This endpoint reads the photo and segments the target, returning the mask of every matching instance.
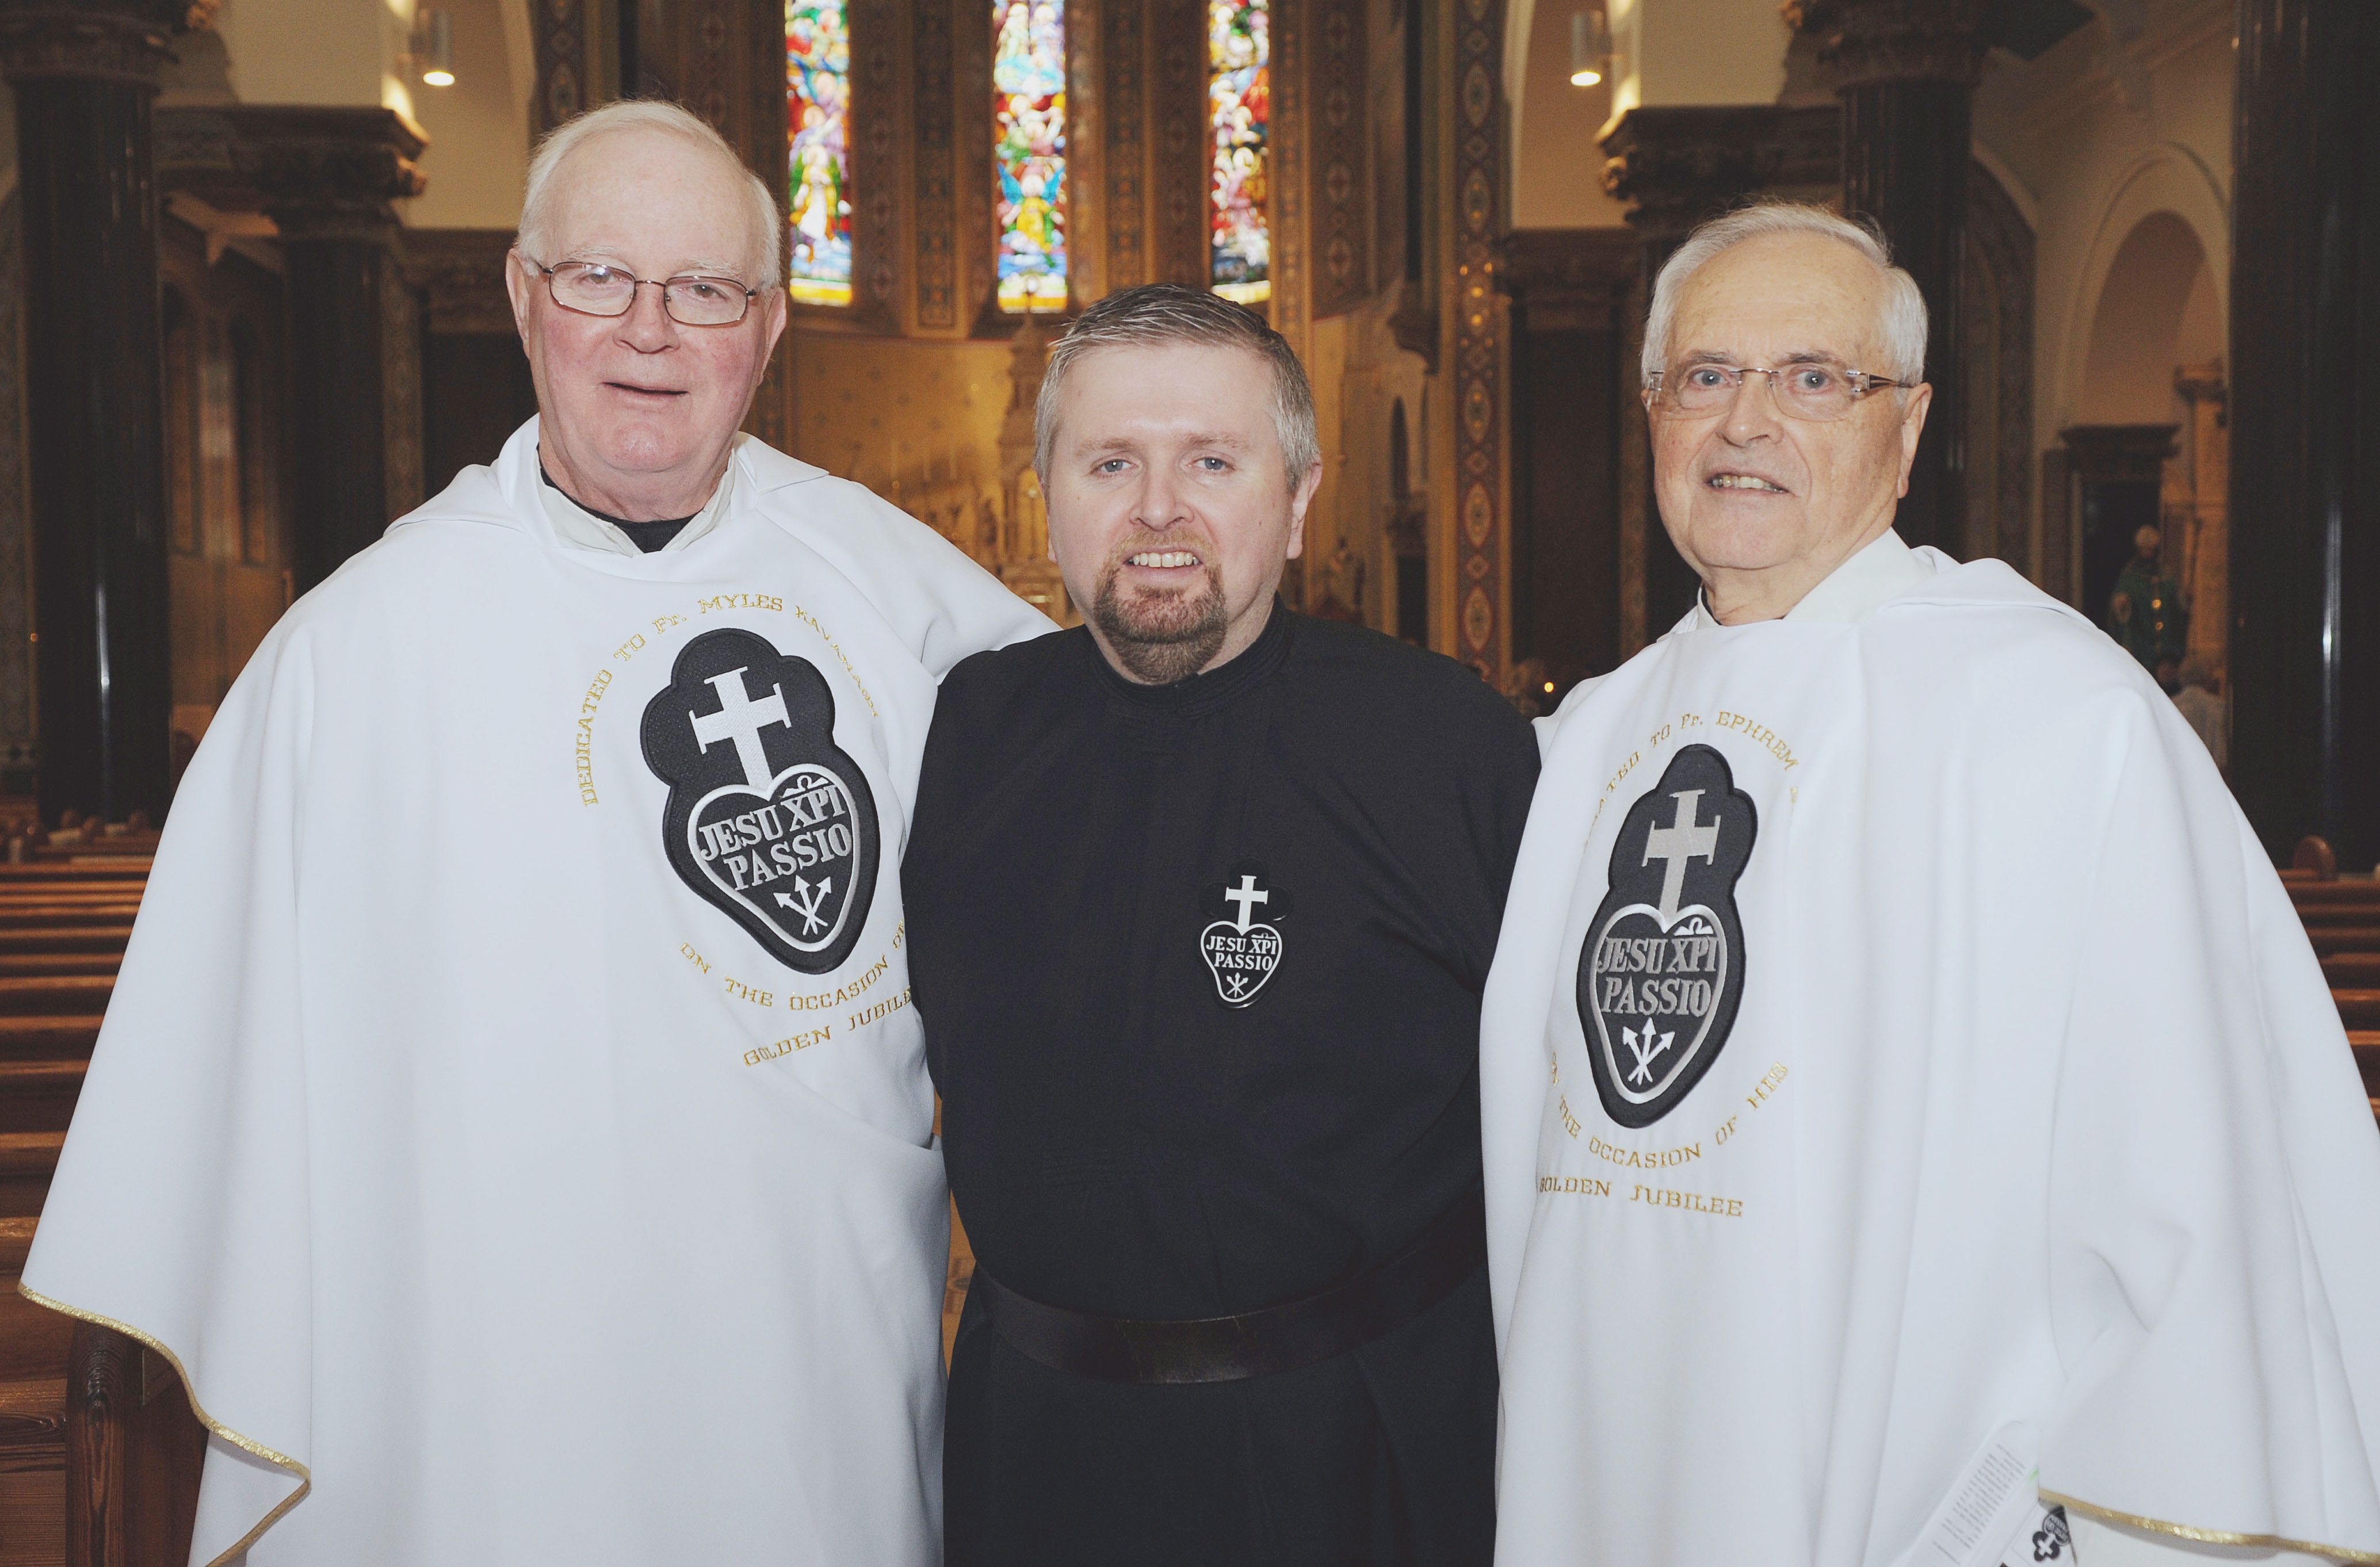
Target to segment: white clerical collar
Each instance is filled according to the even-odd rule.
[[[1781,617],[1788,621],[1810,623],[1852,623],[1864,620],[1885,603],[1906,593],[1934,575],[1933,568],[1890,528],[1843,562]],[[1708,612],[1703,594],[1698,591],[1693,623],[1694,630],[1717,628],[1719,625]]]
[[[547,516],[562,542],[574,547],[607,552],[634,557],[645,553],[623,529],[577,504],[554,483],[540,481],[538,485]],[[686,547],[713,528],[725,512],[735,485],[736,466],[732,457],[720,482],[706,504],[658,553],[673,553]]]

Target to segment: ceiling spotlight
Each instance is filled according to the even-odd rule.
[[[1603,83],[1610,70],[1612,50],[1608,20],[1602,10],[1580,10],[1571,17],[1571,84],[1584,89]]]
[[[413,61],[424,84],[433,87],[449,87],[455,84],[451,13],[442,8],[425,7],[418,11],[410,45]]]

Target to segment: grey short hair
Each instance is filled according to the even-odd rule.
[[[1092,305],[1066,328],[1050,349],[1036,407],[1035,470],[1046,486],[1056,432],[1062,386],[1072,365],[1087,355],[1109,347],[1183,343],[1242,347],[1260,357],[1271,370],[1273,419],[1290,489],[1294,492],[1321,456],[1313,394],[1304,369],[1286,340],[1252,310],[1206,290],[1177,284],[1152,284],[1120,290]]]
[[[1888,244],[1875,227],[1816,205],[1772,201],[1750,205],[1702,224],[1675,251],[1658,275],[1645,332],[1640,370],[1647,381],[1666,368],[1679,293],[1700,269],[1721,253],[1746,241],[1777,235],[1813,234],[1830,238],[1852,248],[1886,275],[1886,298],[1879,325],[1887,363],[1854,367],[1912,385],[1924,376],[1928,329],[1927,303],[1912,275],[1893,264]]]
[[[575,116],[550,131],[539,143],[528,165],[516,243],[524,253],[550,265],[558,258],[547,252],[552,238],[548,227],[555,176],[568,156],[589,140],[612,132],[643,130],[670,134],[716,154],[741,174],[749,205],[747,214],[758,235],[759,276],[744,280],[755,286],[770,286],[783,280],[783,225],[774,198],[766,183],[750,172],[722,137],[710,125],[676,103],[652,100],[616,100]]]

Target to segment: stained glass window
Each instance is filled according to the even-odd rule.
[[[993,0],[993,128],[998,296],[1002,309],[1015,311],[1063,309],[1067,298],[1065,39],[1063,0]]]
[[[788,212],[790,252],[789,288],[795,301],[845,306],[852,298],[853,259],[848,143],[849,40],[844,0],[785,0],[787,105],[791,140]]]
[[[1208,104],[1213,140],[1210,185],[1211,282],[1217,293],[1251,305],[1269,299],[1268,141],[1269,109],[1268,0],[1208,0]]]

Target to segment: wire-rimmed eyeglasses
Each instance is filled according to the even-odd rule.
[[[1906,387],[1908,383],[1814,361],[1776,369],[1702,363],[1693,365],[1672,378],[1668,372],[1655,372],[1645,379],[1645,387],[1663,410],[1691,417],[1716,412],[1731,406],[1746,375],[1765,376],[1779,412],[1814,422],[1844,419],[1863,398],[1879,389]]]
[[[743,321],[759,291],[734,278],[682,273],[663,280],[642,279],[612,263],[589,261],[568,261],[547,267],[523,254],[522,260],[544,277],[554,303],[568,310],[601,317],[621,317],[632,310],[638,290],[647,285],[660,288],[664,310],[674,322],[686,326],[726,326]]]

